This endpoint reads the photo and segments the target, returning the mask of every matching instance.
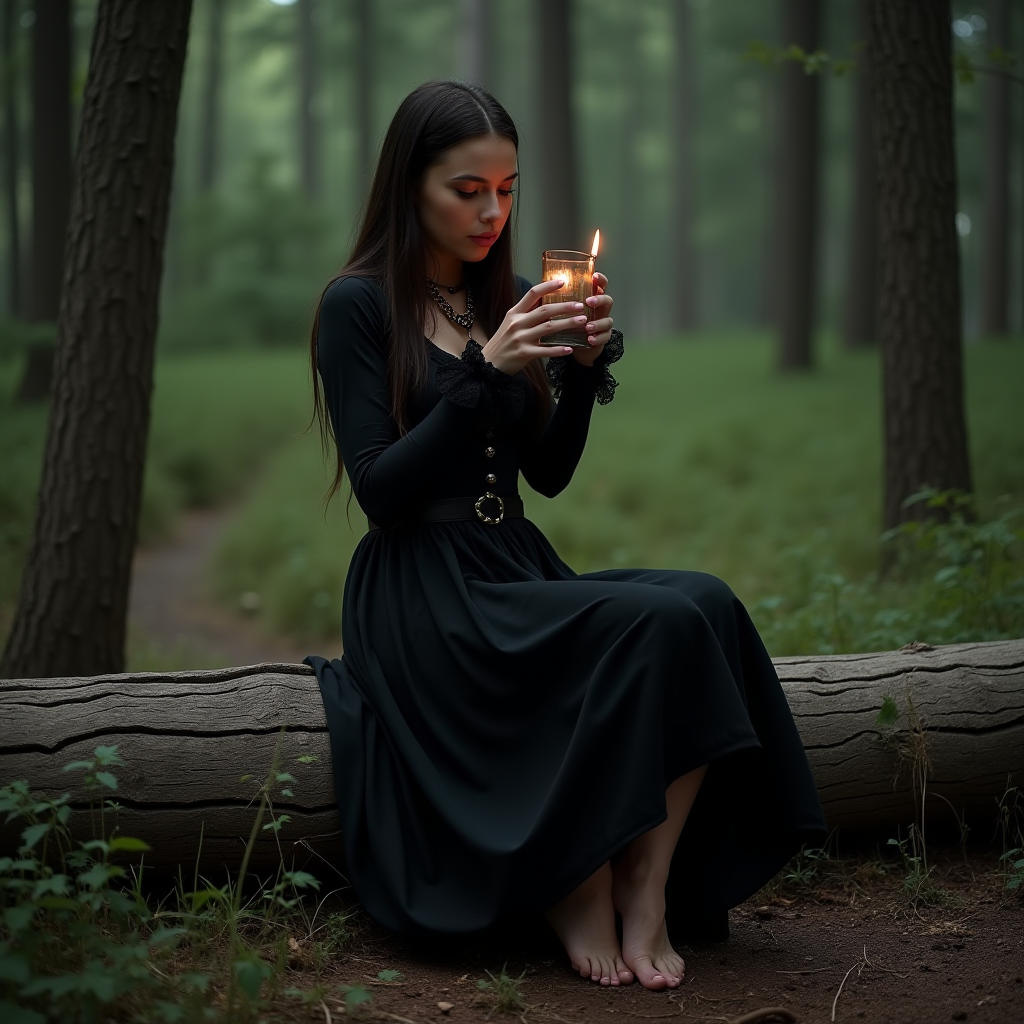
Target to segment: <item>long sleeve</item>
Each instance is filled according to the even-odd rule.
[[[357,501],[369,518],[385,526],[409,513],[409,495],[427,494],[444,461],[450,458],[474,423],[475,411],[443,398],[417,426],[401,437],[393,419],[387,385],[384,343],[387,332],[387,303],[379,286],[366,279],[351,277],[333,282],[322,299],[317,340],[318,367],[324,390],[325,403]]]
[[[551,358],[547,363],[547,376],[553,386],[557,404],[546,428],[535,445],[523,454],[521,465],[523,474],[530,486],[547,497],[553,497],[568,485],[583,453],[587,438],[595,398],[602,406],[612,400],[617,383],[606,367],[620,358],[624,349],[621,332],[613,330],[611,339],[592,367],[583,366],[570,356]]]

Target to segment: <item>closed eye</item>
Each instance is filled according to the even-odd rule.
[[[479,191],[466,191],[455,189],[456,194],[463,198],[470,198],[479,194]],[[516,191],[513,189],[506,190],[498,189],[497,193],[502,196],[510,196]]]

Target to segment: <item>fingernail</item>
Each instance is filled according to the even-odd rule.
[[[588,305],[593,306],[597,306],[597,297],[591,296],[593,297],[589,297],[585,300]]]
[[[574,318],[576,322],[581,323],[587,323],[587,316],[578,316]]]
[[[563,348],[563,354],[571,354],[573,350],[571,347],[567,346]]]
[[[585,307],[583,303],[578,302],[574,302],[573,304],[573,308],[576,309],[584,309]]]

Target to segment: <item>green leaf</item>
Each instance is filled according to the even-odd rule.
[[[187,934],[187,929],[183,927],[170,928],[161,926],[156,929],[149,938],[150,945],[165,945],[177,942],[182,935]]]
[[[148,851],[152,849],[150,845],[141,839],[125,836],[119,836],[111,839],[109,846],[110,851]]]
[[[284,878],[296,888],[301,888],[310,887],[319,890],[320,882],[316,877],[309,873],[304,871],[291,871],[285,873]]]
[[[263,981],[272,974],[272,968],[262,961],[254,958],[243,958],[235,961],[232,965],[236,980],[243,993],[252,1001],[257,1001]]]
[[[12,933],[17,933],[27,928],[35,914],[37,908],[32,904],[27,903],[8,907],[3,914],[4,921]]]
[[[105,886],[118,870],[123,874],[123,869],[119,869],[112,865],[101,864],[96,864],[88,871],[78,875],[78,884],[87,886],[93,890],[97,890]]]
[[[360,985],[353,986],[341,986],[345,994],[344,1002],[346,1013],[352,1013],[362,1004],[368,1003],[372,1001],[372,995],[366,988]]]
[[[25,983],[30,979],[31,969],[28,958],[19,954],[5,951],[0,954],[0,980],[20,985]]]
[[[23,843],[21,849],[32,849],[46,833],[50,830],[51,826],[48,822],[27,827],[22,833]]]
[[[56,874],[48,878],[39,879],[35,884],[32,896],[33,900],[37,900],[42,896],[49,893],[59,896],[65,896],[70,890],[70,880],[65,874]]]
[[[94,751],[94,755],[99,763],[105,765],[123,765],[124,761],[120,757],[118,753],[118,745],[112,745],[110,746],[98,746]]]
[[[293,790],[286,788],[284,788],[280,791],[282,796],[293,797],[294,795]]]
[[[99,771],[95,775],[97,782],[111,790],[116,791],[118,787],[117,778],[109,772]]]
[[[285,782],[297,782],[298,780],[292,775],[286,772],[282,772],[276,774],[276,780],[278,783]]]
[[[305,764],[318,763],[320,759],[317,755],[302,755],[295,759],[300,763]]]
[[[400,981],[403,976],[401,972],[393,969],[387,969],[378,972],[377,978],[382,981],[387,982],[391,982]]]
[[[80,761],[71,762],[64,765],[62,771],[91,771],[95,766],[95,762],[91,761]]]
[[[58,896],[45,896],[38,898],[37,902],[39,906],[45,909],[64,910],[77,910],[80,906],[79,902],[68,897]]]
[[[888,727],[894,725],[900,715],[895,701],[891,695],[884,694],[882,706],[876,718],[876,722],[879,726]]]

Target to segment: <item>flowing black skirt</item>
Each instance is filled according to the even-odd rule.
[[[766,883],[803,843],[823,839],[825,824],[810,769],[775,669],[743,605],[721,579],[703,572],[632,569],[576,574],[560,559],[534,523],[519,518],[491,528],[472,521],[373,530],[359,543],[350,565],[343,606],[344,657],[330,662],[311,656],[325,704],[348,871],[355,893],[371,917],[393,930],[465,933],[550,907],[643,832],[665,820],[665,789],[674,779],[708,762],[710,767],[676,849],[668,890],[668,923],[677,935],[691,921],[715,921]]]

